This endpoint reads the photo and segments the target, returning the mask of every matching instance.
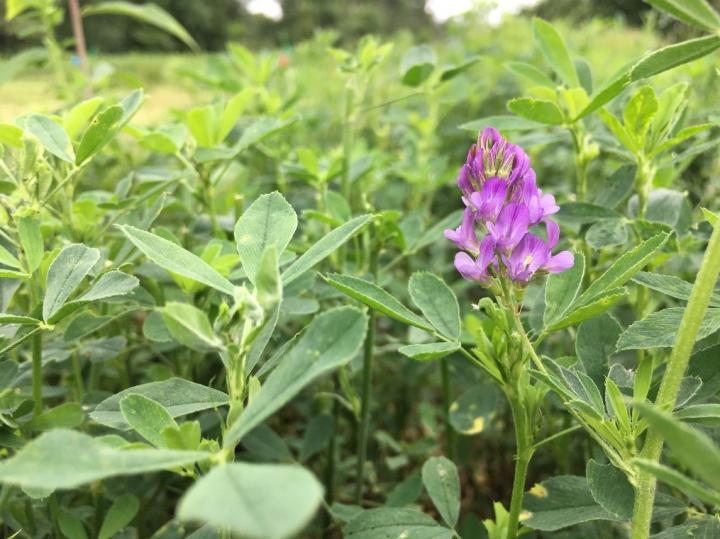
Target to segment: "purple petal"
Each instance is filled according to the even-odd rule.
[[[562,251],[556,255],[552,256],[543,268],[550,273],[560,273],[574,266],[574,256],[572,252],[568,251]]]
[[[459,252],[455,255],[454,264],[457,270],[465,279],[472,280],[479,280],[483,278],[483,273],[472,258],[466,252]]]

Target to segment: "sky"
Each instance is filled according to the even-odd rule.
[[[438,22],[443,22],[451,18],[467,12],[477,4],[477,0],[427,0],[426,9]],[[491,8],[489,12],[489,22],[494,25],[499,23],[503,15],[517,13],[524,7],[535,4],[538,0],[500,0],[496,2],[497,7]],[[282,10],[276,0],[250,0],[247,5],[250,13],[263,14],[275,20],[279,20],[282,16]]]

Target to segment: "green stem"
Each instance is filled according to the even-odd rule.
[[[343,153],[343,170],[341,184],[341,190],[343,197],[347,200],[351,207],[353,207],[350,173],[352,145],[353,143],[353,127],[352,123],[354,118],[354,91],[352,85],[352,81],[349,80],[345,90],[345,99],[344,120],[342,133]]]
[[[363,369],[363,378],[361,400],[361,419],[360,428],[358,434],[358,441],[356,469],[355,500],[355,504],[361,504],[364,484],[364,476],[369,430],[371,401],[372,379],[373,349],[375,329],[375,310],[369,312],[369,327],[364,346]]]
[[[508,399],[512,413],[516,440],[516,460],[508,522],[508,528],[507,539],[515,539],[518,535],[519,522],[523,501],[528,468],[533,452],[531,428],[527,420],[526,411],[519,398],[514,395],[508,395]]]
[[[665,370],[655,404],[662,409],[671,410],[675,405],[682,380],[688,365],[698,332],[720,272],[720,226],[715,226],[677,333],[676,340]],[[646,539],[649,534],[655,495],[656,479],[650,472],[639,471],[631,535],[631,539]],[[664,440],[660,432],[650,427],[641,454],[642,458],[658,462],[661,454]]]
[[[456,434],[450,421],[450,407],[452,402],[450,389],[449,368],[449,364],[447,358],[440,360],[440,365],[442,385],[443,407],[443,418],[446,438],[447,454],[448,458],[454,461],[456,457]]]
[[[42,413],[43,404],[42,381],[42,332],[37,332],[32,338],[32,390],[34,405],[33,412],[33,416],[36,417]]]

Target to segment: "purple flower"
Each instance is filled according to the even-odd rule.
[[[496,263],[495,246],[490,236],[486,236],[483,241],[480,247],[479,254],[475,260],[464,252],[458,252],[455,257],[454,264],[459,273],[465,278],[469,280],[475,280],[485,282],[489,279],[488,269],[491,263]]]
[[[469,150],[466,161],[460,171],[458,182],[466,208],[460,226],[454,230],[446,230],[444,235],[462,250],[455,257],[455,267],[464,278],[488,285],[492,278],[507,279],[517,284],[525,285],[538,272],[559,273],[573,266],[575,256],[569,251],[552,254],[559,241],[560,230],[556,222],[549,218],[560,209],[552,195],[543,193],[537,186],[535,173],[525,152],[518,146],[511,144],[494,128],[486,128],[480,134],[476,143]],[[544,222],[546,227],[546,240],[530,232],[530,227]],[[477,230],[485,235],[479,241]]]
[[[526,205],[515,203],[510,203],[501,210],[495,224],[491,222],[486,223],[487,228],[497,247],[506,251],[514,248],[521,240],[528,231],[529,221],[529,213]]]
[[[482,186],[481,191],[472,193],[469,200],[469,204],[476,212],[476,219],[479,221],[489,221],[494,222],[497,218],[503,205],[505,202],[507,190],[507,182],[499,178],[491,178]]]
[[[471,208],[466,208],[460,225],[456,230],[448,229],[444,232],[446,238],[454,242],[456,246],[475,255],[479,253],[480,244],[477,238],[474,225],[475,221],[475,216]]]

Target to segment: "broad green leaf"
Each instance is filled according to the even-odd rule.
[[[691,496],[696,497],[705,503],[716,506],[720,506],[720,493],[710,489],[698,482],[669,467],[647,459],[637,458],[632,461],[635,466],[641,470],[648,472],[656,476],[658,480]],[[685,535],[682,537],[687,537],[691,535]]]
[[[349,362],[359,350],[363,341],[367,327],[367,316],[357,309],[350,307],[341,307],[329,310],[315,318],[301,337],[289,351],[280,364],[274,369],[258,392],[225,434],[224,443],[225,447],[232,447],[247,433],[258,425],[292,398],[304,387],[320,376]]]
[[[674,298],[688,301],[692,290],[692,284],[678,277],[663,274],[646,272],[639,272],[632,280],[636,283]],[[711,306],[720,307],[720,293],[714,292],[710,301]]]
[[[425,82],[434,70],[437,60],[434,50],[429,45],[421,45],[409,48],[401,60],[400,69],[402,83],[408,86],[416,87]]]
[[[661,233],[649,239],[627,252],[613,263],[601,276],[592,283],[585,292],[578,297],[575,303],[579,306],[587,305],[596,300],[598,296],[609,290],[623,285],[650,261],[659,249],[666,243],[670,236],[669,234]]]
[[[545,308],[543,316],[543,322],[546,327],[561,319],[576,298],[581,286],[585,271],[585,261],[583,253],[574,253],[574,266],[563,272],[549,275],[547,279],[545,290]]]
[[[588,245],[595,250],[599,249],[618,246],[627,244],[629,237],[627,227],[624,219],[606,219],[592,224],[586,233],[585,238]]]
[[[79,517],[74,514],[64,510],[61,510],[58,516],[57,522],[63,535],[68,539],[87,539],[87,533]]]
[[[559,213],[556,216],[558,223],[570,225],[581,225],[590,224],[600,220],[621,218],[623,215],[609,208],[598,206],[594,204],[575,202],[561,204]]]
[[[98,249],[88,247],[82,244],[72,244],[65,247],[52,262],[48,270],[46,291],[43,303],[43,319],[47,322],[58,312],[82,281],[97,263],[100,257],[100,253]]]
[[[124,450],[111,447],[88,435],[79,432],[63,429],[56,429],[43,434],[27,444],[14,456],[0,463],[0,482],[20,486],[24,488],[69,489],[113,476],[138,474],[168,469],[204,460],[210,457],[209,453],[193,451],[182,451],[151,449],[140,449]]]
[[[200,147],[212,147],[217,143],[216,134],[219,130],[218,125],[218,120],[215,107],[211,105],[192,108],[187,114],[186,119],[187,125],[194,139]]]
[[[139,280],[135,277],[116,270],[112,270],[104,274],[93,284],[89,290],[76,299],[67,302],[50,317],[49,322],[55,323],[89,302],[101,301],[126,295],[133,291],[139,284]]]
[[[544,20],[539,18],[533,18],[533,33],[536,43],[552,68],[569,87],[576,87],[580,85],[574,66],[563,40],[559,33],[551,24]]]
[[[480,56],[474,56],[465,60],[459,64],[455,64],[447,65],[443,67],[441,72],[440,81],[444,82],[452,79],[459,75],[480,61]]]
[[[282,274],[282,278],[284,286],[288,285],[297,278],[328,256],[368,224],[373,217],[370,215],[361,215],[332,230],[294,261]]]
[[[166,326],[173,338],[185,346],[199,352],[217,351],[223,348],[222,340],[214,334],[211,324],[205,312],[188,303],[170,302],[160,309]]]
[[[115,105],[101,112],[92,122],[83,135],[78,146],[75,164],[80,165],[88,159],[96,154],[112,139],[117,132],[116,127],[123,117],[124,111],[121,106]]]
[[[528,80],[534,84],[554,89],[556,85],[546,74],[534,66],[533,65],[521,62],[507,62],[506,67],[512,72]]]
[[[623,122],[625,127],[639,142],[643,141],[649,127],[658,109],[658,102],[653,89],[649,86],[643,86],[631,97],[626,106],[623,113]]]
[[[283,253],[294,234],[297,227],[297,216],[293,208],[280,193],[275,192],[261,196],[253,202],[238,220],[235,226],[235,240],[242,265],[250,281],[254,283],[261,257],[268,246],[274,243],[278,257]]]
[[[0,144],[2,144],[16,148],[22,148],[22,136],[23,132],[22,129],[14,125],[6,123],[0,123]]]
[[[379,508],[362,511],[350,520],[343,530],[343,538],[348,539],[369,539],[392,538],[423,539],[451,539],[456,536],[452,530],[438,524],[429,516],[415,509],[399,508]]]
[[[648,78],[711,53],[720,47],[720,35],[710,35],[667,46],[648,55],[634,65],[630,74],[631,80],[636,81],[644,78]]]
[[[120,15],[130,17],[144,23],[149,24],[172,35],[181,41],[191,49],[197,52],[201,50],[198,44],[182,25],[171,15],[155,3],[137,4],[124,1],[107,1],[100,3],[85,7],[82,11],[83,16],[100,15]]]
[[[711,6],[706,0],[645,0],[650,4],[659,9],[665,11],[674,17],[686,23],[711,32],[720,30],[720,15]]]
[[[140,507],[140,501],[135,495],[129,494],[125,494],[120,496],[113,502],[106,515],[98,534],[98,539],[109,539],[129,524],[130,524],[137,514]]]
[[[409,475],[399,483],[396,484],[388,494],[385,503],[385,507],[402,507],[407,506],[415,502],[421,495],[423,488],[421,475],[417,470]]]
[[[120,411],[126,423],[146,440],[156,447],[163,447],[164,445],[162,434],[163,429],[170,427],[178,427],[171,415],[160,403],[140,394],[130,394],[123,397],[120,401]]]
[[[581,523],[596,520],[608,520],[613,521],[620,520],[616,515],[608,511],[595,501],[590,491],[588,483],[584,477],[566,475],[554,477],[534,486],[525,497],[524,508],[529,514],[529,518],[524,520],[523,524],[530,528],[545,531],[553,531]]]
[[[36,319],[28,316],[11,314],[7,313],[0,313],[0,325],[5,324],[35,325],[41,324],[41,320]]]
[[[543,124],[558,125],[564,123],[564,117],[561,110],[551,101],[528,98],[515,98],[508,102],[507,107],[510,111],[526,119]]]
[[[261,257],[259,266],[255,279],[255,294],[260,305],[265,312],[271,312],[276,305],[282,301],[282,283],[279,270],[277,251],[275,244],[270,244],[263,252]]]
[[[69,137],[74,141],[106,100],[102,97],[96,96],[78,103],[63,115],[63,126]]]
[[[35,136],[46,151],[62,160],[72,164],[75,162],[75,157],[71,142],[67,134],[64,129],[50,118],[46,116],[38,114],[32,114],[26,119],[25,130]]]
[[[413,301],[433,327],[446,337],[453,340],[458,340],[460,336],[461,326],[459,307],[455,294],[445,282],[437,276],[428,272],[416,272],[411,276],[408,288],[409,293]]]
[[[682,423],[669,414],[643,402],[636,402],[635,405],[653,429],[657,429],[663,436],[675,459],[716,490],[720,492],[720,450],[707,435]]]
[[[78,426],[83,423],[86,417],[85,411],[79,403],[67,402],[45,411],[32,419],[26,426],[30,430],[48,430],[56,428],[73,428]]]
[[[594,500],[606,510],[622,520],[627,521],[631,520],[634,501],[634,490],[624,472],[610,464],[601,464],[592,459],[587,463],[586,472],[588,486]]]
[[[445,522],[450,527],[454,527],[457,523],[459,517],[460,503],[460,482],[457,470],[453,462],[444,457],[432,457],[425,462],[422,469],[423,484],[435,506]]]
[[[614,288],[604,291],[587,303],[580,304],[576,301],[561,319],[546,328],[547,331],[554,331],[577,324],[602,313],[606,311],[613,305],[622,299],[627,295],[627,288]]]
[[[651,314],[645,318],[630,325],[622,334],[617,342],[617,350],[639,349],[668,347],[672,347],[675,341],[685,309],[681,307],[671,307]],[[701,323],[696,340],[700,340],[720,329],[720,308],[708,308]]]
[[[129,225],[122,225],[118,227],[132,243],[151,260],[168,271],[192,279],[229,295],[234,295],[234,285],[205,261],[174,243],[151,233]]]
[[[453,428],[459,433],[470,436],[484,431],[494,416],[497,406],[499,391],[487,381],[486,383],[477,383],[471,386],[462,393],[458,399],[453,402],[449,408],[450,421]]]
[[[610,177],[605,180],[603,187],[597,194],[594,200],[594,205],[613,209],[617,206],[631,194],[633,190],[636,173],[636,166],[631,164],[621,166],[612,173]]]
[[[649,155],[651,158],[657,156],[690,138],[696,135],[713,128],[716,127],[716,124],[710,123],[690,126],[680,129],[674,136],[655,147]]]
[[[220,117],[218,126],[219,130],[218,135],[218,141],[223,141],[233,129],[241,116],[256,93],[255,88],[246,88],[229,99]]]
[[[630,74],[631,64],[618,75],[611,79],[599,90],[594,94],[590,101],[580,113],[575,117],[573,121],[577,121],[599,109],[609,102],[618,95],[630,84],[631,80]]]
[[[353,276],[336,274],[330,274],[324,278],[331,285],[349,296],[378,311],[394,319],[427,331],[433,331],[433,327],[421,317],[412,312],[393,296],[373,283]]]
[[[335,431],[335,421],[331,415],[324,413],[314,417],[309,421],[305,430],[299,454],[299,460],[304,463],[311,457],[324,449]]]
[[[641,149],[640,143],[625,127],[616,116],[604,109],[601,109],[598,114],[605,125],[619,142],[634,154],[638,153]]]
[[[451,343],[445,342],[434,342],[436,343],[413,344],[403,346],[399,348],[399,352],[409,358],[419,361],[430,361],[442,358],[460,349],[460,342],[455,342]]]
[[[19,270],[22,269],[22,265],[15,255],[14,255],[4,247],[0,244],[0,264]]]
[[[720,426],[720,404],[716,403],[705,403],[701,404],[696,404],[685,406],[675,412],[675,416],[685,421],[699,423],[701,424],[715,427]]]
[[[40,224],[38,220],[29,216],[22,216],[17,221],[17,228],[21,246],[24,254],[28,272],[32,274],[39,268],[43,258],[44,252],[44,243],[40,228]]]
[[[141,395],[151,399],[162,405],[170,414],[174,418],[209,409],[217,408],[227,405],[229,400],[228,396],[224,393],[215,389],[180,378],[171,378],[161,382],[153,382],[128,388],[102,401],[90,415],[91,419],[100,424],[119,430],[128,430],[130,427],[123,417],[120,407],[121,400],[129,395]]]
[[[180,501],[176,515],[181,521],[204,522],[219,528],[226,529],[249,539],[283,539],[296,536],[311,520],[322,500],[324,488],[308,470],[296,465],[232,463],[215,467],[191,487]]]
[[[585,368],[585,372],[591,377],[598,387],[602,387],[610,365],[610,358],[615,352],[615,344],[622,332],[622,328],[615,318],[606,312],[599,316],[585,321],[579,326],[575,339],[575,352]]]

